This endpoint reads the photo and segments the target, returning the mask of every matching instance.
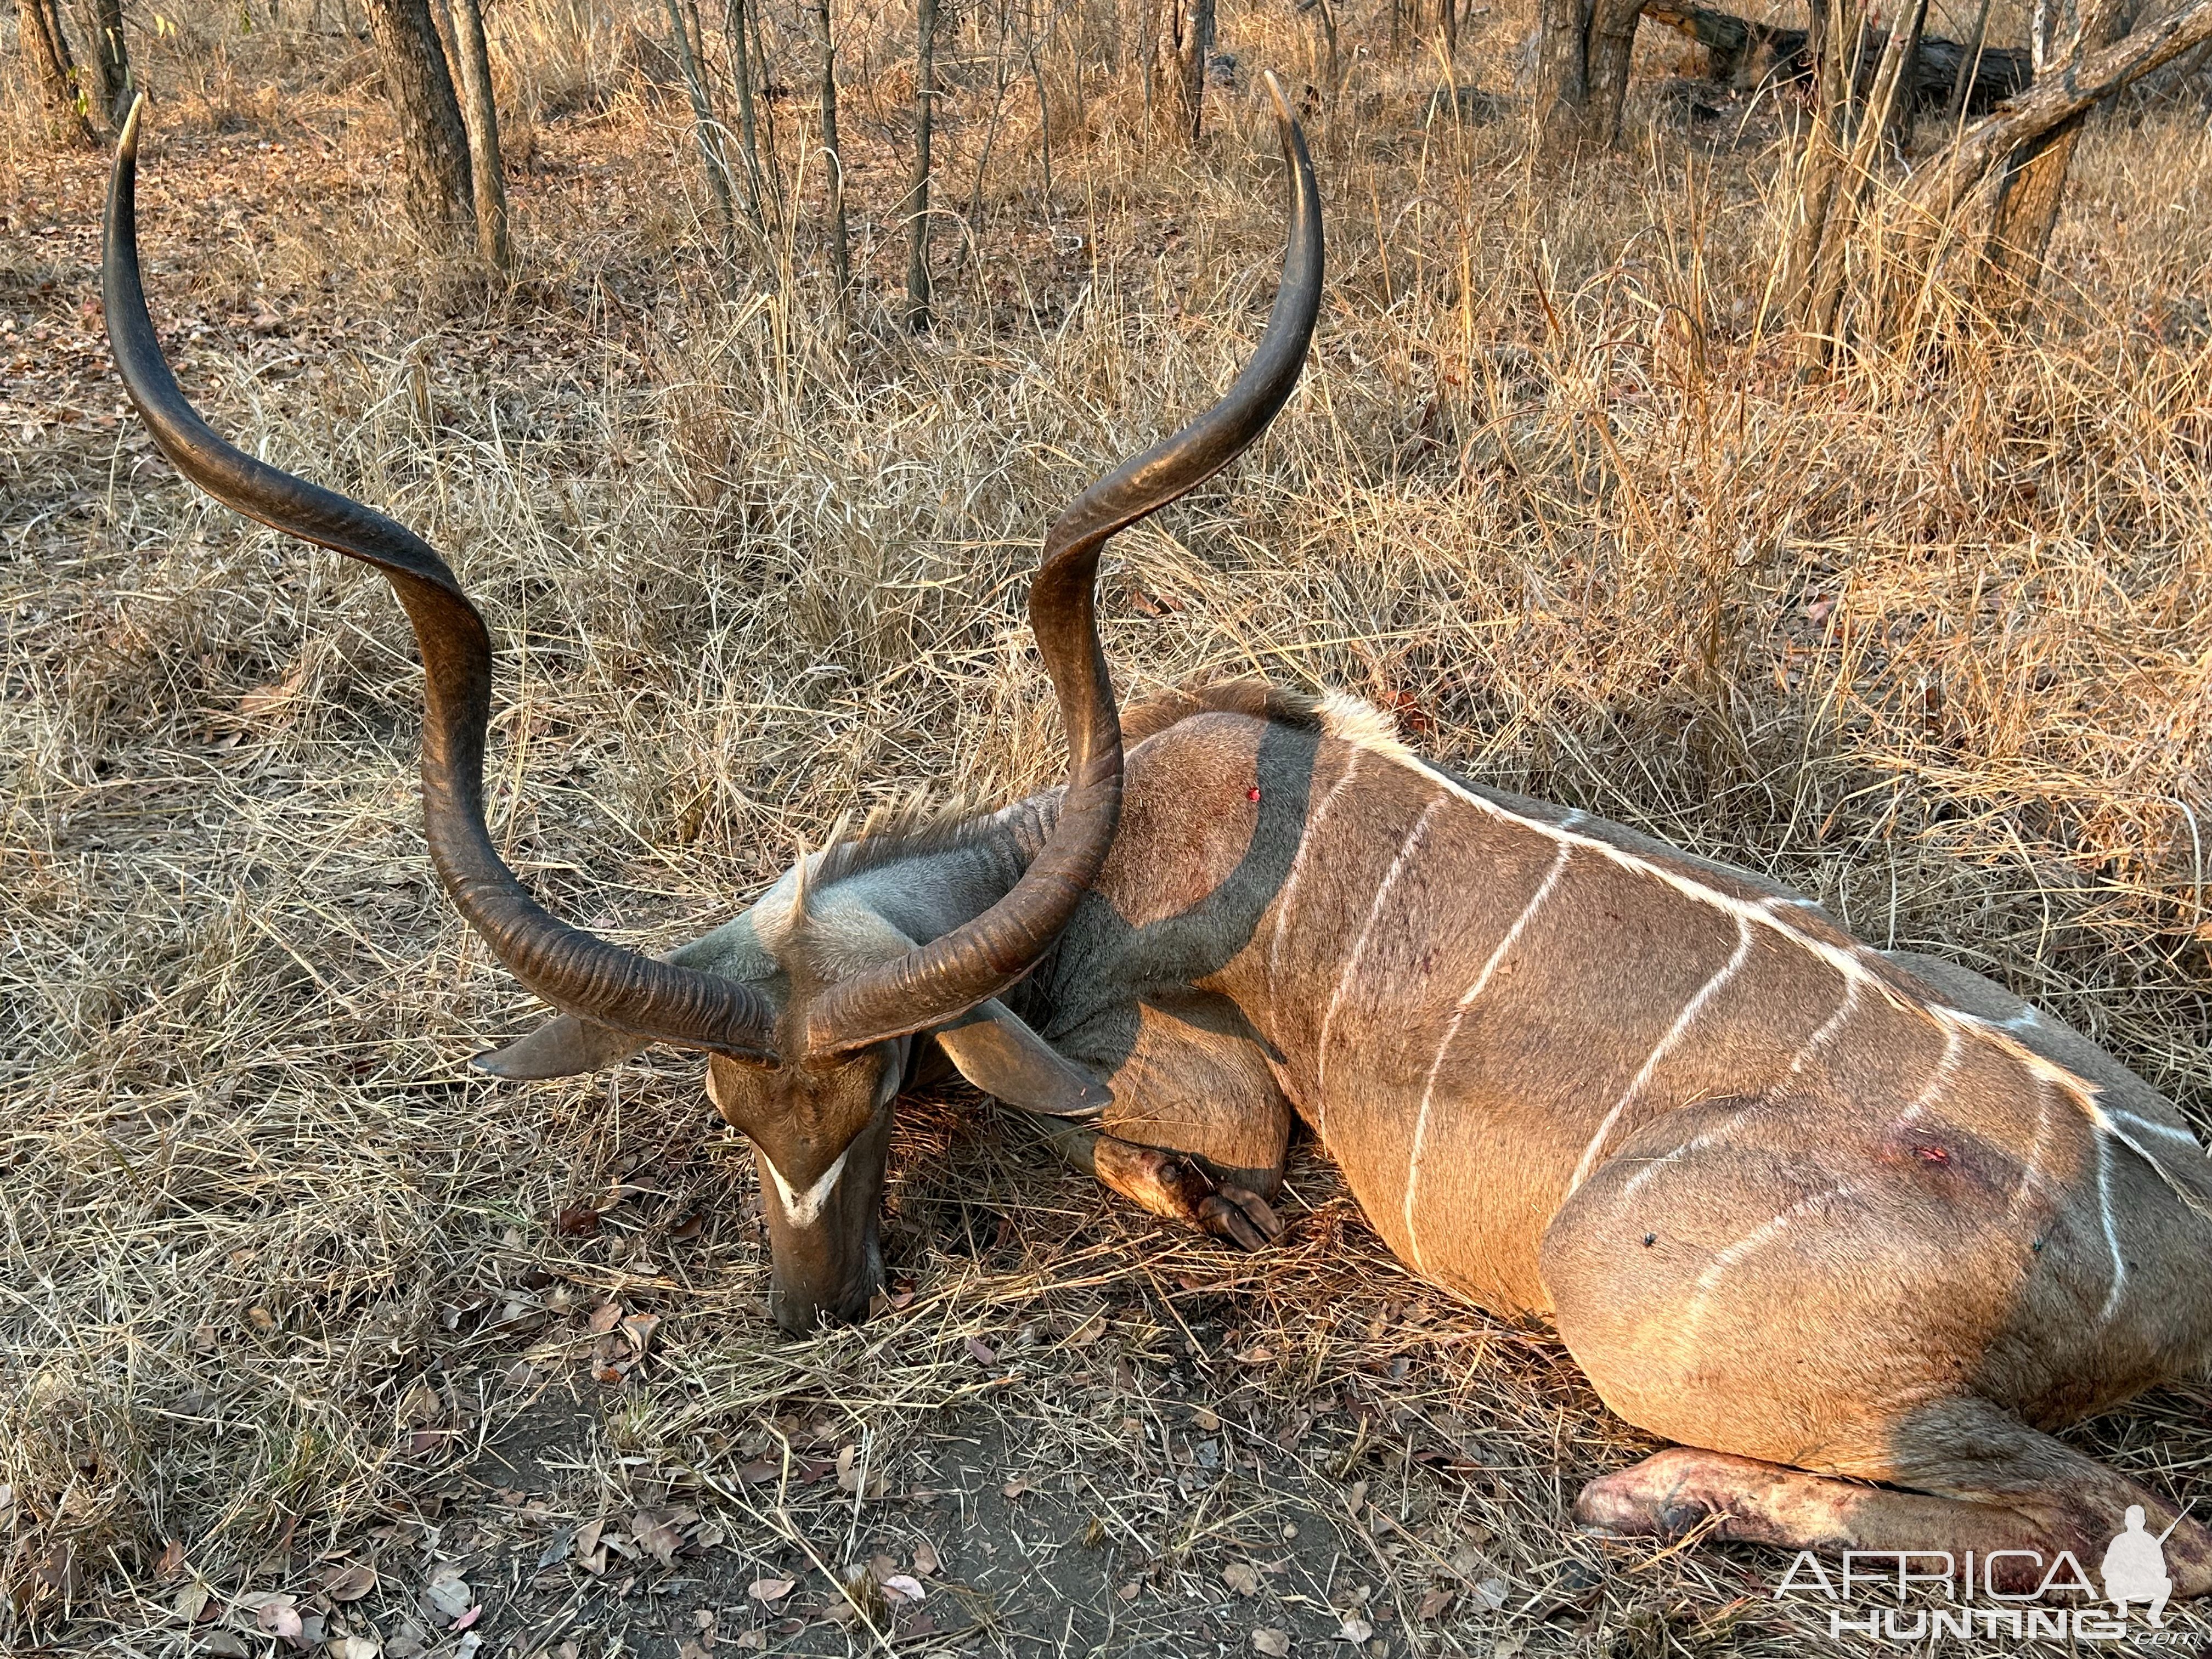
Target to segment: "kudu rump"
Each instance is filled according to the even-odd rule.
[[[187,404],[161,355],[142,292],[134,227],[135,112],[121,143],[109,202],[104,298],[116,362],[148,428],[187,478],[240,513],[382,569],[408,611],[425,661],[424,818],[429,852],[453,903],[516,977],[561,1014],[479,1065],[501,1078],[555,1077],[609,1064],[652,1042],[706,1051],[713,1102],[755,1144],[773,1250],[773,1308],[789,1331],[862,1316],[881,1279],[877,1231],[892,1103],[905,1085],[945,1061],[1000,1100],[1054,1118],[1069,1160],[1147,1209],[1255,1248],[1280,1231],[1272,1210],[1294,1116],[1319,1135],[1395,1253],[1425,1277],[1501,1314],[1549,1318],[1611,1408],[1677,1445],[1582,1492],[1581,1519],[1615,1533],[1671,1534],[1710,1519],[1719,1536],[1815,1549],[1976,1551],[1999,1587],[2032,1572],[2020,1552],[2100,1549],[2135,1503],[2166,1528],[2171,1504],[2044,1432],[2160,1382],[2212,1370],[2212,1167],[2173,1107],[2079,1034],[1956,965],[1863,946],[1807,899],[1601,820],[1466,783],[1416,758],[1366,707],[1240,682],[1180,689],[1118,714],[1094,617],[1094,573],[1106,540],[1216,473],[1259,436],[1297,381],[1318,310],[1323,267],[1319,198],[1301,133],[1277,100],[1292,198],[1283,280],[1255,356],[1217,407],[1082,493],[1048,530],[1030,611],[1071,750],[1066,786],[952,827],[905,820],[805,857],[732,922],[657,961],[561,923],[536,905],[486,833],[482,781],[491,665],[487,628],[438,554],[386,517],[232,449]],[[2177,1593],[2212,1589],[2212,1535],[2182,1518],[2166,1547]]]

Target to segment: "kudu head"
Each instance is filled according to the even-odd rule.
[[[368,507],[270,466],[224,442],[186,402],[161,354],[143,293],[135,228],[135,167],[143,100],[130,112],[116,157],[107,209],[103,288],[108,334],[120,375],[149,431],[186,478],[234,511],[379,568],[408,613],[425,664],[424,823],[429,855],[452,902],[510,972],[561,1016],[477,1064],[501,1078],[551,1077],[592,1069],[657,1042],[706,1052],[714,1103],[756,1146],[772,1248],[772,1311],[791,1333],[862,1316],[882,1279],[877,1234],[893,1103],[920,1045],[933,1042],[972,1082],[1014,1104],[1063,1114],[1098,1110],[1108,1099],[1103,1086],[1063,1060],[996,1000],[1039,963],[1100,869],[1117,828],[1123,748],[1112,688],[1096,624],[1093,578],[1106,539],[1208,479],[1256,439],[1295,386],[1318,310],[1323,254],[1317,192],[1303,137],[1275,88],[1276,118],[1293,182],[1288,253],[1268,325],[1250,362],[1213,410],[1084,491],[1049,528],[1029,604],[1038,651],[1054,685],[1070,752],[1067,783],[1048,836],[1009,889],[935,932],[898,903],[842,887],[809,894],[823,854],[799,862],[739,919],[667,959],[648,957],[562,922],[542,908],[497,854],[484,821],[483,773],[492,677],[487,626],[440,555],[410,531]]]

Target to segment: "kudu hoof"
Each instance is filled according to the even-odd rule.
[[[1268,1204],[1257,1194],[1238,1186],[1224,1183],[1200,1205],[1200,1222],[1208,1232],[1228,1238],[1246,1249],[1257,1250],[1280,1236],[1285,1228]]]

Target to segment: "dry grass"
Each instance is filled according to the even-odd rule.
[[[829,1580],[881,1555],[900,1567],[927,1540],[944,1554],[927,1632],[899,1650],[1249,1652],[1247,1631],[1279,1625],[1322,1651],[1362,1604],[1387,1651],[1803,1652],[1806,1618],[1768,1599],[1775,1561],[1717,1548],[1605,1547],[1574,1534],[1577,1483],[1637,1454],[1553,1344],[1447,1304],[1386,1258],[1317,1163],[1296,1174],[1286,1246],[1239,1256],[1159,1227],[1088,1188],[971,1097],[921,1103],[902,1120],[888,1251],[911,1302],[861,1330],[790,1345],[758,1310],[764,1248],[747,1159],[709,1124],[692,1063],[659,1056],[600,1079],[489,1086],[459,1061],[535,1017],[431,887],[411,779],[416,671],[395,608],[374,580],[195,497],[119,412],[89,307],[101,162],[43,155],[17,88],[0,173],[0,411],[6,432],[5,1109],[0,1121],[0,1645],[147,1655],[264,1647],[253,1598],[292,1595],[327,1638],[659,1656],[759,1626],[777,1650],[857,1651],[871,1627],[818,1620],[794,1636],[748,1601],[756,1577],[792,1577],[791,1605],[842,1606]],[[2185,111],[2098,131],[2056,253],[2055,300],[2033,331],[1933,367],[1873,356],[1798,386],[1753,335],[1772,243],[1765,117],[1717,146],[1640,96],[1627,151],[1547,172],[1510,127],[1432,118],[1431,68],[1389,63],[1382,17],[1346,17],[1371,51],[1321,127],[1333,297],[1305,386],[1255,456],[1164,522],[1123,538],[1104,579],[1124,684],[1252,667],[1396,708],[1426,751],[1471,773],[1773,869],[1879,944],[1953,953],[2046,1002],[2212,1124],[2207,137]],[[1076,61],[1103,58],[1131,16],[1066,12],[1045,59],[1055,100],[1054,199],[1041,198],[1034,94],[1017,77],[969,239],[949,220],[938,244],[942,324],[921,341],[890,327],[902,18],[854,18],[849,117],[868,289],[842,352],[828,337],[804,223],[781,270],[738,269],[725,287],[700,252],[696,169],[678,108],[649,80],[653,10],[515,0],[494,17],[513,109],[520,278],[511,292],[423,260],[392,224],[389,122],[349,40],[193,7],[136,44],[160,98],[140,197],[157,312],[189,386],[219,424],[278,459],[387,507],[452,551],[504,645],[497,821],[550,899],[589,925],[657,945],[725,915],[854,802],[917,785],[1003,799],[1054,769],[1056,742],[1019,599],[1048,512],[1109,459],[1204,401],[1238,362],[1273,286],[1277,171],[1247,82],[1255,65],[1309,61],[1277,14],[1231,9],[1240,84],[1203,154],[1181,158],[1146,135],[1132,83]],[[2163,1395],[2081,1432],[2102,1454],[2183,1494],[2210,1495],[2202,1395]],[[944,182],[964,212],[994,102],[991,13],[963,34]],[[579,1522],[678,1528],[672,1570],[620,1550],[594,1575]],[[416,1598],[440,1561],[458,1562],[488,1611],[444,1633]],[[1519,15],[1485,14],[1465,58],[1495,89],[1509,84]],[[366,1600],[308,1600],[349,1561],[380,1574]]]

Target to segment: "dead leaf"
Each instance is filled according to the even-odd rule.
[[[1272,1659],[1283,1659],[1290,1651],[1291,1642],[1288,1632],[1280,1627],[1259,1627],[1251,1632],[1251,1645],[1255,1651]]]
[[[1223,1570],[1222,1577],[1224,1583],[1237,1595],[1249,1597],[1257,1594],[1260,1587],[1258,1574],[1250,1563],[1240,1560],[1229,1563]]]
[[[1363,1617],[1355,1614],[1341,1619],[1340,1629],[1340,1638],[1357,1644],[1367,1641],[1374,1634],[1371,1624]]]
[[[672,1526],[647,1512],[639,1512],[631,1518],[635,1541],[665,1567],[672,1565],[674,1556],[681,1543],[681,1537]]]
[[[611,1332],[623,1319],[623,1312],[619,1303],[610,1301],[594,1310],[588,1319],[588,1328],[594,1335],[605,1335]]]
[[[1191,1419],[1193,1425],[1201,1432],[1209,1434],[1218,1431],[1221,1425],[1221,1420],[1217,1413],[1207,1407],[1201,1406],[1194,1410]]]
[[[761,1631],[750,1629],[741,1632],[732,1639],[732,1645],[739,1649],[752,1650],[764,1650],[767,1644],[766,1635]]]
[[[259,1629],[286,1640],[301,1636],[304,1624],[291,1596],[276,1595],[263,1601],[256,1612],[256,1623]]]
[[[333,1601],[343,1603],[356,1601],[366,1596],[379,1581],[374,1569],[363,1564],[345,1564],[325,1572],[322,1580],[323,1591]]]
[[[212,1659],[247,1659],[249,1650],[241,1638],[228,1631],[218,1630],[210,1633],[200,1644],[198,1651]]]
[[[335,1639],[325,1650],[328,1659],[380,1659],[382,1650],[380,1644],[371,1637],[350,1635]]]
[[[887,1598],[894,1601],[894,1605],[902,1601],[919,1602],[926,1598],[926,1590],[916,1577],[905,1574],[894,1574],[882,1580],[881,1586]]]
[[[647,1314],[634,1314],[622,1319],[620,1324],[623,1334],[637,1354],[643,1355],[653,1333],[661,1322],[659,1316]]]
[[[448,1621],[459,1619],[476,1602],[473,1593],[457,1569],[448,1564],[435,1568],[424,1589],[422,1598],[426,1606]]]
[[[187,1623],[197,1622],[209,1605],[212,1595],[207,1585],[197,1582],[185,1585],[178,1594],[173,1604],[173,1611]]]
[[[967,1339],[966,1345],[968,1352],[979,1364],[988,1368],[996,1365],[998,1357],[995,1352],[978,1337],[971,1336]]]
[[[55,1543],[31,1568],[27,1580],[30,1595],[27,1599],[34,1602],[51,1595],[67,1601],[73,1599],[81,1584],[81,1576],[73,1545],[66,1540]]]
[[[185,1547],[179,1540],[169,1540],[155,1565],[155,1573],[157,1579],[167,1580],[174,1577],[184,1566],[185,1560]],[[9,1506],[0,1503],[0,1510]]]
[[[1485,1579],[1475,1586],[1474,1595],[1484,1605],[1493,1609],[1503,1607],[1510,1596],[1510,1586],[1503,1577],[1491,1577]]]
[[[600,1226],[599,1212],[587,1205],[566,1206],[556,1213],[553,1223],[553,1230],[556,1234],[566,1237],[582,1237],[595,1234]]]
[[[937,1575],[942,1567],[939,1553],[930,1543],[926,1540],[917,1544],[913,1553],[913,1570],[918,1575],[926,1577]]]
[[[237,705],[240,715],[248,720],[260,720],[278,714],[301,693],[306,683],[307,670],[304,659],[295,662],[279,680],[253,688],[241,696]]]
[[[1002,1488],[1002,1496],[1010,1500],[1018,1499],[1035,1489],[1026,1479],[1018,1477],[1005,1483]]]
[[[756,1581],[749,1587],[749,1595],[765,1605],[774,1603],[788,1595],[795,1587],[794,1580],[779,1578],[763,1578]]]
[[[1455,1599],[1455,1592],[1444,1587],[1432,1587],[1425,1593],[1417,1608],[1417,1616],[1425,1621],[1434,1620],[1443,1616]]]

